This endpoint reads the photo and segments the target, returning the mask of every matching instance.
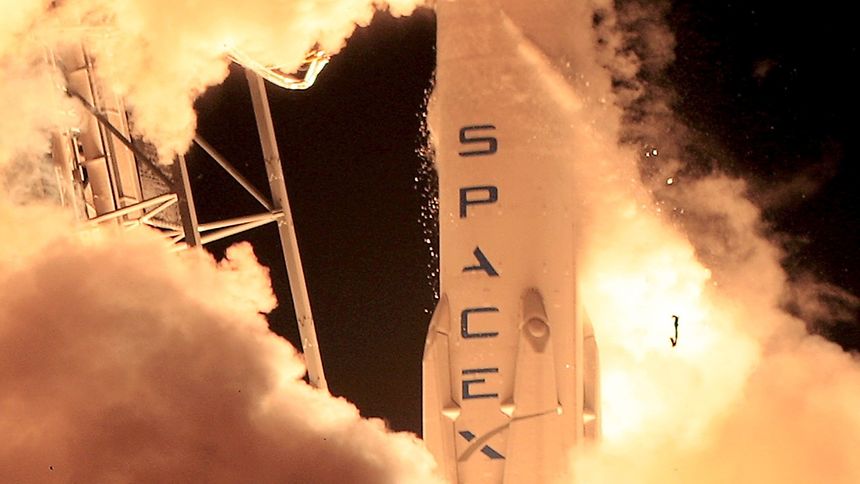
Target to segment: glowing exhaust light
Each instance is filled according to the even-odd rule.
[[[303,64],[296,73],[285,73],[279,66],[265,65],[256,61],[234,47],[229,52],[230,59],[239,64],[254,71],[262,77],[277,85],[287,89],[296,90],[304,90],[311,87],[320,73],[330,60],[330,56],[322,50],[314,50],[308,53]]]

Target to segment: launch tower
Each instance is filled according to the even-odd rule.
[[[262,65],[240,51],[231,52],[231,58],[244,67],[250,91],[271,197],[264,194],[209,143],[197,134],[193,141],[260,204],[260,213],[204,223],[198,221],[194,200],[198,194],[193,193],[184,156],[177,156],[171,165],[159,164],[154,149],[131,135],[130,121],[122,98],[114,93],[99,77],[97,65],[84,46],[75,45],[49,53],[51,60],[62,74],[61,88],[78,102],[80,125],[54,134],[52,138],[52,155],[62,202],[73,210],[83,223],[91,225],[110,224],[127,228],[146,226],[159,230],[181,249],[196,247],[271,223],[278,227],[310,383],[317,388],[327,389],[292,218],[282,166],[266,92],[265,79],[286,89],[307,89],[328,61],[328,56],[322,51],[311,52],[297,75],[285,73],[276,66]]]

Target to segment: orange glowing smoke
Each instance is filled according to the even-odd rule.
[[[375,2],[298,0],[285,2],[190,2],[138,0],[1,1],[0,27],[0,249],[0,482],[345,482],[375,483],[439,482],[433,474],[434,463],[420,441],[411,434],[389,432],[380,419],[362,419],[354,405],[309,387],[301,380],[305,368],[291,345],[270,332],[263,314],[275,306],[266,270],[257,264],[248,245],[233,246],[220,264],[198,250],[177,255],[153,233],[82,232],[62,209],[32,202],[51,199],[53,194],[39,191],[44,178],[54,177],[45,161],[49,130],[73,128],[78,121],[60,88],[62,78],[45,60],[47,51],[65,42],[83,42],[89,48],[105,81],[127,97],[138,132],[155,144],[164,159],[186,148],[194,129],[193,99],[207,87],[221,81],[227,75],[227,49],[236,46],[265,64],[300,65],[306,51],[315,44],[335,53],[356,26],[370,21]],[[414,2],[394,1],[385,4],[395,13],[409,13]]]
[[[196,2],[168,0],[0,0],[0,8],[9,13],[0,22],[0,103],[11,132],[0,131],[0,152],[8,152],[13,146],[37,150],[45,146],[43,138],[32,132],[47,126],[69,127],[75,120],[63,118],[60,110],[62,94],[50,78],[55,75],[44,62],[46,51],[67,43],[84,43],[96,61],[102,81],[126,98],[137,133],[158,147],[163,160],[172,160],[173,154],[187,150],[194,133],[196,120],[192,102],[207,88],[223,81],[227,77],[230,52],[236,48],[263,65],[278,65],[287,73],[301,66],[308,51],[317,46],[331,55],[339,52],[355,29],[370,22],[376,9],[385,9],[394,15],[406,15],[423,2],[414,0],[290,0],[286,1],[248,0],[239,4],[231,0]],[[0,165],[6,161],[0,153]]]
[[[607,8],[602,10],[604,47],[597,50],[597,61],[584,75],[591,86],[605,86],[598,96],[584,89],[584,107],[572,115],[571,123],[594,131],[577,139],[573,159],[590,161],[576,165],[578,189],[582,199],[581,285],[583,300],[594,326],[601,353],[604,442],[579,454],[572,465],[580,483],[860,483],[860,411],[860,360],[820,337],[807,334],[803,321],[789,315],[780,307],[786,294],[797,293],[779,263],[784,253],[765,236],[759,209],[747,199],[745,182],[718,174],[696,179],[673,179],[682,162],[669,156],[654,160],[659,174],[654,185],[664,203],[659,203],[641,180],[635,161],[642,155],[630,146],[617,146],[619,130],[668,133],[667,101],[651,92],[651,116],[639,126],[621,124],[621,112],[648,89],[636,80],[636,73],[645,62],[664,62],[671,59],[672,38],[659,23],[659,13],[641,3],[632,2],[619,15]],[[638,33],[658,59],[638,59],[621,46],[632,33],[624,30],[625,21],[643,30]],[[617,78],[627,78],[634,87],[628,91],[608,91],[610,71]],[[673,348],[673,316],[679,316],[679,341]],[[683,226],[669,217],[683,209]],[[814,306],[821,302],[799,299],[797,304]],[[618,108],[604,106],[604,99],[614,99]],[[659,135],[669,146],[675,140]],[[596,45],[591,36],[581,41]]]
[[[176,255],[160,237],[148,232],[78,234],[70,218],[46,208],[12,208],[0,202],[3,243],[0,247],[0,383],[0,480],[8,482],[343,482],[344,476],[361,483],[439,482],[431,474],[435,465],[419,440],[410,434],[388,432],[380,419],[363,420],[353,405],[312,388],[301,380],[305,368],[289,343],[270,332],[263,314],[275,306],[266,270],[257,264],[249,245],[233,246],[220,264],[203,252],[191,251]]]
[[[719,265],[708,270],[694,258],[693,245],[649,206],[629,205],[629,211],[603,213],[591,247],[586,249],[585,299],[601,345],[605,441],[600,448],[576,460],[577,473],[588,482],[686,483],[765,482],[796,483],[816,482],[847,483],[860,482],[860,466],[855,457],[860,445],[860,366],[856,358],[820,337],[807,334],[803,323],[780,310],[781,293],[786,290],[786,276],[779,264],[780,252],[760,235],[758,211],[743,198],[743,183],[718,176],[682,186],[687,205],[726,222],[709,229],[716,238],[708,241],[711,248],[732,246]],[[680,335],[677,347],[670,346],[672,313],[680,315]]]

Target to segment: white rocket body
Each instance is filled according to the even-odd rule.
[[[440,281],[441,297],[430,325],[423,362],[423,399],[424,439],[450,483],[544,483],[569,475],[572,449],[599,436],[598,348],[577,296],[574,201],[571,164],[588,160],[571,160],[569,102],[554,86],[547,59],[565,39],[542,30],[542,19],[556,26],[575,11],[563,0],[515,1],[511,0],[437,0],[438,33],[436,82],[430,108],[430,122],[439,178]]]

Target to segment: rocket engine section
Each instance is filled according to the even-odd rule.
[[[553,46],[541,42],[543,32],[527,30],[543,24],[534,20],[537,14],[563,16],[571,11],[563,0],[525,2],[474,0],[437,0],[438,29],[436,82],[430,106],[430,124],[439,178],[440,281],[441,297],[430,324],[423,361],[423,437],[450,483],[544,483],[568,475],[571,449],[600,436],[598,354],[593,332],[577,297],[576,232],[571,164],[587,160],[570,160],[570,122],[553,83],[545,78],[547,50]]]

